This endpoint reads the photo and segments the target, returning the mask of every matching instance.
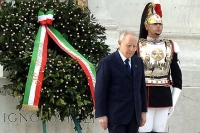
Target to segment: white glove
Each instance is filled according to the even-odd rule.
[[[172,91],[172,94],[173,106],[169,108],[168,117],[169,118],[173,112],[176,104],[178,100],[179,96],[181,92],[181,89],[174,87]]]

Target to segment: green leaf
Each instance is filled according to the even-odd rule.
[[[52,103],[55,103],[53,95],[50,99],[51,104]]]
[[[65,105],[66,105],[65,101],[63,99],[59,98],[56,103],[56,105],[60,106]]]
[[[62,79],[60,79],[60,83],[63,83],[65,81]]]

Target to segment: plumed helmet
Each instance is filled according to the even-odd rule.
[[[163,24],[162,19],[162,13],[161,6],[159,0],[154,0],[154,2],[151,2],[146,5],[143,11],[141,21],[140,27],[140,31],[139,38],[146,38],[148,34],[148,31],[145,29],[147,29],[154,33],[149,26],[149,24],[151,24],[158,23]]]

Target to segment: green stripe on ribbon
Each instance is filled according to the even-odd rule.
[[[43,40],[41,40],[41,37],[46,35],[46,31],[47,29],[47,34],[55,41],[56,41],[57,45],[62,46],[64,45],[65,47],[63,49],[66,53],[70,54],[73,58],[78,60],[80,62],[78,62],[81,66],[85,73],[87,78],[88,78],[88,81],[91,93],[93,102],[94,104],[94,87],[96,80],[96,73],[95,68],[92,63],[91,63],[71,46],[65,39],[56,29],[51,26],[52,24],[53,17],[52,16],[54,11],[52,10],[44,14],[42,11],[39,11],[38,15],[38,19],[40,23],[43,26],[40,26],[35,40],[34,45],[33,53],[29,69],[28,76],[26,84],[25,93],[23,101],[24,106],[27,104],[33,105],[29,103],[29,101],[30,95],[33,95],[36,93],[31,91],[32,83],[34,75],[34,70],[37,64],[36,63],[38,62],[36,62],[38,58],[38,52],[40,44]],[[82,133],[80,124],[76,118],[75,116],[71,116],[74,122],[76,131],[79,133]],[[42,122],[43,128],[43,133],[46,133],[46,121],[44,121]],[[42,27],[43,28],[45,29],[43,33]],[[29,94],[32,92],[33,94]],[[33,106],[37,106],[39,105],[35,105]],[[41,81],[42,83],[42,78]]]
[[[77,50],[72,47],[61,34],[61,33],[56,30],[56,29],[51,26],[47,27],[51,30],[62,43],[75,53],[81,57],[81,59],[82,59],[88,63],[92,71],[92,73],[94,76],[95,77],[96,77],[96,73],[95,68],[92,63],[91,63],[84,57],[78,52],[77,51]]]
[[[32,80],[32,78],[34,73],[34,70],[36,65],[36,61],[38,53],[39,46],[40,42],[41,33],[42,31],[42,27],[40,26],[38,30],[38,32],[35,39],[33,52],[31,61],[29,69],[28,76],[26,84],[25,92],[23,102],[23,104],[28,104],[29,97],[30,95],[30,91],[32,83],[33,78]]]
[[[96,80],[96,73],[95,68],[92,63],[91,63],[76,50],[73,48],[61,34],[60,32],[59,32],[54,28],[50,26],[47,28],[47,32],[51,37],[57,44],[58,45],[60,46],[61,44],[62,43],[64,46],[70,50],[66,50],[69,51],[71,51],[70,54],[77,57],[81,62],[85,62],[84,65],[81,65],[82,68],[85,67],[87,68],[87,70],[85,70],[83,69],[86,75],[87,76],[91,76],[89,77],[93,78],[88,80],[91,93],[94,106],[95,108],[94,95],[94,87]],[[60,41],[61,42],[61,43],[58,42],[56,41]],[[82,63],[78,62],[80,63],[78,64],[84,64]],[[50,29],[50,33],[49,31]],[[88,73],[87,71],[88,70]]]

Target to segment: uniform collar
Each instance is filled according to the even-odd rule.
[[[147,39],[147,41],[155,43],[159,43],[163,40],[159,38],[155,39],[148,36]]]

